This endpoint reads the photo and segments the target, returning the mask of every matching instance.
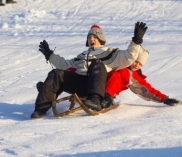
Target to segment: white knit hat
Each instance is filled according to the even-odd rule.
[[[94,25],[91,26],[91,28],[88,33],[86,43],[87,48],[89,46],[88,43],[88,36],[92,34],[96,36],[99,40],[101,44],[101,45],[105,45],[106,41],[106,39],[105,35],[103,31],[99,26],[94,24]]]
[[[148,56],[149,54],[147,50],[141,47],[141,49],[137,59],[136,60],[140,62],[142,65],[143,67],[146,62],[148,58]]]

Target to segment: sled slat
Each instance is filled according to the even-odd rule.
[[[58,99],[56,101],[56,95],[54,95],[52,103],[52,108],[53,112],[56,117],[60,117],[60,116],[62,117],[70,114],[80,110],[84,110],[87,114],[92,115],[97,115],[101,113],[105,113],[109,111],[118,107],[119,105],[120,104],[113,103],[110,107],[102,109],[101,111],[96,111],[92,110],[85,106],[83,102],[82,101],[86,99],[84,98],[79,98],[77,94],[75,93],[76,94],[72,95]],[[56,105],[60,102],[68,100],[71,102],[68,110],[60,113],[57,110]],[[81,105],[79,107],[75,107],[75,104]]]

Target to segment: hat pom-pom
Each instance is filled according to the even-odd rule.
[[[95,24],[91,26],[91,29],[95,28],[102,29],[97,25]]]

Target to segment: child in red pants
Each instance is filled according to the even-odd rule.
[[[130,89],[131,91],[139,96],[144,99],[148,101],[152,101],[160,103],[163,103],[167,105],[173,106],[180,102],[180,101],[173,98],[169,98],[166,94],[162,93],[158,90],[153,87],[145,80],[146,76],[145,76],[139,72],[140,68],[144,65],[148,57],[148,52],[145,50],[144,50],[140,52],[139,56],[135,62],[130,66],[126,68],[119,70],[110,72],[108,75],[106,86],[106,96],[102,103],[103,106],[106,107],[110,106],[112,102],[112,98],[117,94],[127,89]]]

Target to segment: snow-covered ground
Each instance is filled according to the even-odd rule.
[[[17,4],[9,4],[0,8],[0,120],[0,156],[5,157],[13,156],[22,157],[38,157],[42,156],[67,157],[155,157],[181,157],[182,151],[182,106],[169,107],[163,104],[159,104],[152,102],[146,102],[129,91],[125,91],[118,96],[115,101],[120,102],[120,106],[115,110],[109,112],[98,116],[89,116],[82,112],[62,118],[55,118],[51,110],[46,117],[40,120],[30,120],[30,114],[33,112],[35,99],[37,95],[37,91],[35,86],[38,81],[43,81],[46,77],[48,72],[52,69],[50,65],[46,63],[44,56],[38,50],[39,42],[46,38],[53,50],[56,47],[55,53],[69,59],[75,56],[85,49],[85,44],[87,33],[92,24],[99,24],[106,34],[108,46],[117,47],[121,49],[126,49],[128,43],[133,35],[134,24],[138,21],[146,22],[149,27],[145,35],[143,45],[150,53],[149,59],[142,72],[148,76],[147,80],[155,87],[171,97],[182,100],[182,75],[181,71],[182,65],[182,0],[63,0],[17,0]],[[66,109],[69,103],[67,102],[57,107],[61,111]],[[62,96],[66,96],[65,92]]]

